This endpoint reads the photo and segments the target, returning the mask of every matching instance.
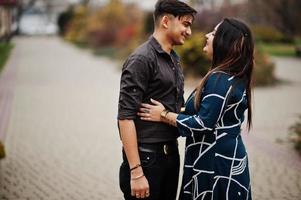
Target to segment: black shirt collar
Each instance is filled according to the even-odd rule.
[[[151,45],[153,46],[158,53],[162,54],[166,54],[170,56],[171,55],[172,57],[176,59],[177,62],[181,61],[180,60],[180,58],[174,50],[172,48],[170,55],[166,52],[163,50],[160,44],[154,36],[150,36],[149,40]]]

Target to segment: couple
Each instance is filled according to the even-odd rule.
[[[251,193],[247,154],[240,133],[241,125],[244,120],[244,111],[248,109],[247,121],[249,129],[252,121],[251,108],[251,78],[253,67],[253,51],[254,47],[250,30],[244,23],[234,19],[223,19],[211,32],[206,35],[207,41],[204,50],[212,61],[212,66],[185,104],[185,111],[181,112],[181,108],[184,104],[183,95],[183,76],[178,57],[173,50],[174,45],[182,45],[187,37],[191,35],[191,27],[196,11],[184,3],[177,0],[159,0],[155,7],[154,16],[155,30],[149,40],[135,50],[124,63],[121,79],[118,115],[118,122],[120,135],[123,145],[123,161],[120,167],[120,187],[126,200],[135,199],[162,200],[172,200],[176,199],[179,171],[179,157],[177,137],[181,136],[186,137],[184,171],[180,195],[179,199],[202,200],[212,199],[216,200],[251,199]]]

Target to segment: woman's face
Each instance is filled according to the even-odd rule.
[[[220,24],[220,23],[216,25],[213,31],[210,32],[206,34],[206,44],[203,49],[203,50],[207,55],[210,59],[212,59],[213,53],[213,40],[218,27]]]

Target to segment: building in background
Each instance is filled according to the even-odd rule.
[[[17,0],[0,0],[0,41],[9,41],[9,40],[14,32],[17,30],[17,7],[18,3]]]

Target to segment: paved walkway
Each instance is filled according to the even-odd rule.
[[[291,143],[288,142],[288,127],[295,123],[298,117],[301,113],[300,98],[301,100],[301,59],[291,58],[274,58],[274,62],[277,64],[276,71],[276,76],[286,83],[277,87],[265,88],[256,88],[254,92],[254,127],[250,134],[245,137],[250,157],[250,163],[253,186],[254,200],[286,200],[300,200],[301,196],[301,158],[294,150]]]
[[[120,153],[121,147],[116,126],[117,101],[119,88],[120,64],[104,58],[95,57],[88,51],[83,51],[63,42],[57,38],[19,38],[15,39],[16,46],[6,68],[15,68],[17,79],[15,83],[14,94],[5,142],[7,149],[7,158],[0,161],[0,199],[33,199],[49,199],[114,200],[121,199],[118,183],[118,168],[121,158]],[[301,112],[300,100],[301,96],[301,61],[296,59],[276,59],[278,76],[291,82],[280,86],[271,88],[260,88],[255,90],[255,107],[254,128],[250,134],[246,135],[246,142],[249,152],[253,186],[254,200],[280,200],[284,199],[299,200],[301,195],[301,161],[287,141],[287,127],[297,119],[297,114]],[[187,87],[185,91],[189,91],[193,88]],[[180,139],[181,148],[184,140]]]

